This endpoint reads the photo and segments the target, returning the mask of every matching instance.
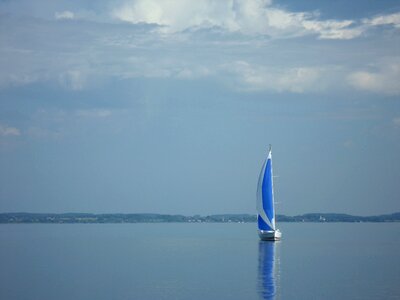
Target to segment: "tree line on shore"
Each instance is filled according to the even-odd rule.
[[[197,215],[191,216],[163,214],[144,213],[124,214],[119,213],[113,214],[68,213],[55,214],[53,213],[0,213],[0,223],[93,223],[166,223],[170,222],[179,223],[201,223],[205,222],[210,223],[251,223],[257,221],[257,216],[250,214],[219,214],[204,216]],[[371,216],[355,216],[346,214],[332,213],[311,213],[294,216],[276,215],[277,222],[400,222],[400,212],[391,214]]]

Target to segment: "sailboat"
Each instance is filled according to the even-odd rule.
[[[257,218],[258,224],[258,233],[261,240],[280,240],[282,235],[280,231],[276,228],[275,219],[273,184],[272,157],[272,148],[270,144],[268,155],[262,167],[258,181],[257,192],[257,210],[258,214]]]

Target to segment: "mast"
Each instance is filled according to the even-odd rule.
[[[271,181],[271,189],[272,197],[271,201],[272,209],[272,218],[271,222],[273,226],[274,231],[275,229],[275,205],[274,196],[273,179],[273,174],[272,157],[272,146],[273,145],[269,144],[269,155],[271,162],[271,169],[270,173]]]

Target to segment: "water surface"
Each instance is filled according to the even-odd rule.
[[[400,299],[400,223],[279,223],[284,239],[279,243],[259,242],[254,224],[203,224],[177,223],[173,224],[12,224],[0,225],[0,299],[314,299]]]

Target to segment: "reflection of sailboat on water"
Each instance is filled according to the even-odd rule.
[[[281,237],[281,232],[277,228],[276,230],[275,221],[274,196],[273,191],[273,183],[272,160],[272,150],[270,145],[269,152],[267,158],[264,163],[259,177],[257,189],[257,196],[258,228],[258,232],[261,240],[279,240]]]
[[[277,276],[277,272],[276,268],[279,269],[279,264],[276,257],[276,247],[279,247],[274,242],[268,241],[261,242],[260,240],[259,244],[258,275],[259,291],[262,299],[269,300],[275,299],[275,297],[277,294],[277,287],[276,282]]]

